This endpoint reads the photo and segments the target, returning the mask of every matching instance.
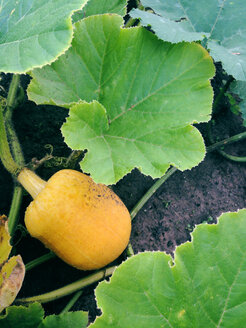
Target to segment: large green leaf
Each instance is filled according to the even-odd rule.
[[[101,1],[95,0],[88,0],[88,1],[84,8],[74,13],[72,18],[74,23],[86,17],[93,15],[110,13],[114,13],[123,16],[126,14],[126,10],[127,2],[126,0],[99,0]]]
[[[24,73],[36,67],[40,67],[55,60],[60,55],[69,47],[72,39],[72,27],[71,16],[74,10],[80,9],[87,0],[72,0],[68,1],[60,0],[1,0],[0,5],[0,71],[18,73]]]
[[[176,45],[163,42],[150,32],[140,27],[127,29],[121,28],[122,18],[116,15],[100,15],[87,18],[76,24],[71,48],[53,64],[42,69],[35,69],[32,74],[33,79],[28,88],[28,97],[38,103],[43,103],[70,106],[70,116],[62,129],[67,144],[74,149],[89,149],[81,168],[90,173],[96,181],[111,184],[116,182],[136,166],[144,173],[159,178],[172,163],[183,171],[198,164],[204,157],[205,149],[201,134],[189,124],[208,121],[210,117],[213,94],[209,79],[214,75],[214,68],[211,57],[200,45],[183,43]],[[98,101],[88,104],[83,102],[76,105],[73,104],[82,100],[89,102]]]
[[[161,252],[145,252],[132,257],[116,269],[109,283],[104,281],[96,288],[96,296],[103,313],[90,327],[97,328],[107,328],[111,327],[124,328],[166,328],[212,328],[216,327],[233,328],[245,327],[246,317],[246,210],[242,210],[237,213],[228,213],[221,216],[218,224],[214,225],[203,224],[197,227],[192,234],[192,242],[188,242],[176,248],[174,261],[171,256]]]
[[[7,308],[5,316],[0,316],[0,327],[3,328],[86,328],[88,322],[87,313],[82,311],[70,312],[65,313],[57,315],[51,315],[44,318],[44,311],[42,307],[39,303],[33,303],[27,306],[12,306]]]
[[[207,46],[210,50],[212,57],[217,61],[221,61],[225,70],[239,80],[246,81],[246,22],[245,18],[246,8],[246,2],[243,0],[232,1],[226,0],[204,0],[200,1],[192,0],[142,0],[142,4],[147,7],[151,7],[157,15],[135,9],[131,12],[131,16],[135,18],[140,18],[143,25],[151,25],[156,34],[163,40],[173,42],[202,40],[205,34],[208,38],[208,42]]]

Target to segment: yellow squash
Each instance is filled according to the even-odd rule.
[[[19,182],[24,186],[34,199],[27,208],[25,215],[25,224],[30,234],[41,241],[67,263],[79,269],[86,270],[91,270],[101,268],[113,261],[123,252],[127,245],[129,240],[131,229],[131,222],[130,215],[125,206],[116,194],[106,186],[102,184],[96,184],[90,177],[75,170],[61,170],[56,173],[46,182],[40,178],[31,170],[24,168],[20,173],[18,177]]]

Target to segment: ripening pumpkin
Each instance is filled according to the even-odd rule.
[[[91,270],[101,268],[113,261],[123,252],[127,245],[129,240],[131,229],[131,222],[130,215],[124,204],[112,190],[103,184],[96,184],[89,176],[74,170],[65,169],[57,172],[46,182],[39,177],[31,170],[24,168],[18,176],[18,180],[31,195],[34,199],[26,209],[25,218],[25,222],[27,229],[32,236],[38,239],[67,263],[81,270]]]

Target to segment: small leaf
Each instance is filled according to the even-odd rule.
[[[203,160],[205,153],[204,142],[198,130],[189,124],[208,121],[210,117],[213,94],[209,79],[214,75],[214,67],[211,57],[200,45],[183,43],[175,45],[158,40],[155,35],[141,27],[127,29],[121,27],[123,22],[121,17],[116,15],[100,15],[89,17],[75,24],[74,38],[70,49],[53,64],[42,69],[35,69],[32,74],[33,78],[28,88],[28,97],[38,103],[47,103],[71,107],[70,116],[62,129],[67,144],[74,149],[89,149],[82,164],[83,171],[90,172],[95,181],[107,184],[115,183],[136,166],[145,174],[158,177],[164,174],[168,167],[172,164],[183,170],[193,167]],[[98,115],[102,120],[95,119]],[[87,102],[82,104],[81,99]],[[97,101],[89,104],[93,100]]]
[[[165,41],[173,42],[202,40],[204,37],[208,38],[208,42],[207,46],[213,58],[217,61],[221,61],[228,74],[233,75],[236,79],[246,81],[246,23],[245,19],[246,5],[245,0],[231,1],[221,1],[209,0],[202,2],[194,0],[187,1],[183,0],[167,0],[163,1],[149,0],[144,0],[140,2],[146,7],[151,7],[155,13],[141,11],[137,9],[132,10],[130,14],[134,18],[140,18],[143,25],[151,25],[153,29],[159,37]]]
[[[6,314],[0,317],[0,327],[3,328],[66,328],[86,328],[88,322],[87,313],[82,311],[68,312],[63,314],[57,315],[51,315],[44,318],[44,311],[40,303],[32,303],[27,306],[11,306],[6,309]]]
[[[57,315],[51,315],[46,317],[43,321],[38,327],[39,328],[86,328],[87,326],[88,320],[88,316],[86,312],[81,311],[77,311],[75,312],[68,312],[63,314]]]
[[[101,1],[95,0],[89,0],[86,4],[83,9],[75,12],[72,17],[74,23],[86,17],[93,15],[103,14],[110,13],[114,13],[123,16],[126,14],[126,9],[127,1],[125,0],[99,0]]]
[[[10,244],[10,236],[7,229],[7,223],[6,216],[1,216],[0,219],[0,313],[14,301],[22,285],[24,279],[25,271],[25,267],[20,256],[11,257],[8,261],[8,257],[12,248]]]
[[[184,328],[245,327],[246,318],[246,209],[233,213],[227,213],[220,216],[218,224],[211,225],[205,224],[198,225],[192,234],[192,241],[176,247],[174,261],[170,255],[160,252],[146,252],[132,257],[118,267],[111,278],[110,282],[101,282],[95,291],[98,303],[103,312],[102,316],[97,318],[91,328],[127,327],[142,328],[180,327]]]
[[[36,67],[40,67],[53,61],[69,47],[72,39],[72,27],[71,16],[74,10],[80,9],[86,1],[84,0],[72,0],[68,1],[60,0],[2,0],[0,4],[0,71],[16,73],[24,73]]]
[[[43,319],[44,313],[44,311],[42,307],[39,303],[33,303],[29,305],[27,306],[29,307],[21,306],[12,306],[6,309],[6,313],[4,316],[0,316],[0,327],[3,328],[38,328],[41,323]]]

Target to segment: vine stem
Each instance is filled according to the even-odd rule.
[[[6,169],[12,176],[17,177],[17,176],[21,169],[21,166],[16,163],[13,158],[10,149],[7,137],[6,129],[4,119],[3,110],[4,109],[0,108],[0,156],[2,163]]]
[[[246,138],[246,132],[243,132],[223,140],[213,144],[212,145],[207,147],[207,152],[210,152],[224,146],[235,142],[240,141]]]
[[[26,271],[28,271],[37,266],[51,259],[56,257],[56,255],[52,252],[50,252],[46,254],[27,263],[25,266]]]
[[[77,301],[82,294],[84,292],[81,290],[77,292],[74,295],[67,304],[64,308],[60,313],[61,314],[68,312],[73,306]]]
[[[36,302],[44,303],[52,301],[57,299],[71,294],[85,287],[101,280],[112,275],[116,268],[116,266],[113,266],[99,271],[79,280],[68,285],[53,291],[37,296],[27,298],[17,299],[16,298],[16,303],[21,303],[21,304],[25,303]]]
[[[11,81],[8,92],[6,103],[6,109],[3,117],[4,121],[5,133],[9,151],[13,160],[20,168],[24,167],[25,163],[24,157],[22,151],[20,144],[12,123],[12,118],[13,110],[16,105],[17,94],[19,86],[20,80],[20,75],[14,74]],[[23,189],[20,185],[15,183],[15,185],[12,198],[10,210],[8,216],[8,226],[9,232],[12,237],[16,229],[18,222],[19,212],[23,194]],[[13,176],[16,177],[16,175]]]
[[[19,212],[21,204],[23,193],[23,189],[20,185],[16,185],[14,188],[10,210],[8,216],[8,229],[10,236],[13,236],[14,232],[15,232],[18,221]]]
[[[219,93],[215,99],[213,105],[213,112],[215,115],[218,111],[217,108],[221,100],[225,93],[228,89],[231,83],[231,82],[235,79],[231,76],[230,75],[227,81],[223,87],[221,89]]]
[[[132,221],[143,206],[157,190],[173,173],[177,171],[177,168],[173,167],[167,171],[162,177],[155,182],[147,192],[140,200],[135,206],[132,210],[130,214],[131,214]]]

